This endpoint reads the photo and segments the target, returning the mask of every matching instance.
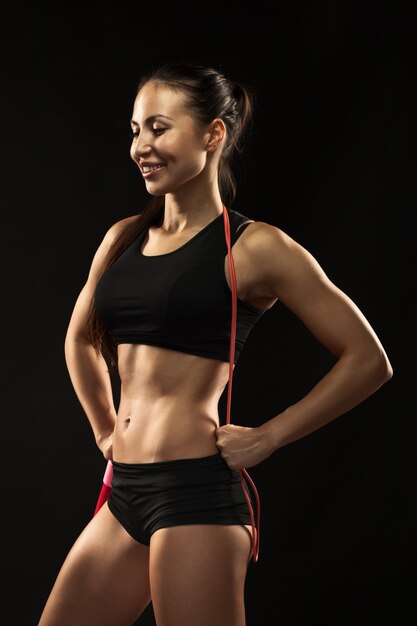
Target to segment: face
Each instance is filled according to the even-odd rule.
[[[192,112],[186,105],[184,94],[157,83],[149,82],[142,87],[135,100],[132,117],[132,143],[130,151],[131,157],[139,167],[149,193],[159,195],[174,192],[199,176],[204,169],[207,161],[207,152],[206,148],[210,135],[207,128],[202,128],[194,118]]]

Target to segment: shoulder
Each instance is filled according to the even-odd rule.
[[[255,221],[246,228],[240,239],[241,244],[250,261],[257,269],[260,279],[267,281],[279,282],[291,280],[318,278],[325,281],[325,273],[314,256],[301,244],[280,228],[263,221]]]
[[[118,220],[109,226],[105,232],[95,253],[93,264],[103,264],[113,244],[116,240],[131,224],[139,219],[139,215],[132,215]]]
[[[99,247],[101,251],[105,254],[107,253],[112,245],[119,236],[123,234],[128,227],[134,222],[137,222],[140,217],[140,213],[139,215],[132,215],[121,219],[115,222],[109,226],[105,232]]]
[[[106,265],[108,255],[113,244],[116,240],[125,230],[130,224],[138,219],[139,215],[132,215],[117,221],[108,227],[100,243],[94,253],[88,278],[89,283],[96,283],[99,277],[103,271]]]
[[[109,241],[113,240],[123,232],[124,232],[127,227],[131,224],[138,221],[141,215],[137,214],[136,215],[132,215],[121,219],[113,223],[108,229],[105,234],[105,236]]]
[[[241,238],[250,253],[255,254],[260,257],[271,258],[271,254],[283,254],[302,246],[291,237],[288,233],[276,226],[263,221],[254,221],[249,224]]]

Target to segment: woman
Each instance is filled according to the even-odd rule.
[[[133,106],[131,156],[141,172],[152,201],[141,214],[128,217],[111,226],[95,254],[87,281],[75,304],[65,340],[65,356],[73,385],[92,427],[97,445],[107,460],[112,459],[114,475],[111,496],[82,532],[65,560],[40,619],[39,626],[131,625],[152,601],[157,626],[241,626],[245,625],[244,584],[256,528],[252,525],[238,470],[255,466],[283,446],[314,431],[367,398],[392,376],[392,367],[377,336],[355,304],[331,282],[312,255],[279,228],[250,218],[224,205],[235,193],[229,159],[240,145],[251,115],[251,93],[243,86],[229,80],[214,69],[184,64],[163,66],[141,80]],[[260,427],[246,428],[231,424],[219,428],[218,401],[229,379],[231,284],[223,220],[226,209],[230,224],[238,301],[235,364],[252,327],[280,298],[307,326],[318,340],[338,358],[336,364],[306,396]],[[118,367],[121,383],[120,407],[115,411],[108,369]]]

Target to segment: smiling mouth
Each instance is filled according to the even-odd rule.
[[[163,164],[156,164],[154,165],[145,165],[141,167],[141,171],[144,177],[148,178],[154,175],[158,172],[163,168],[166,166]]]

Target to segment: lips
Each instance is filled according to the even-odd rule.
[[[144,163],[140,163],[140,168],[142,173],[144,177],[149,177],[149,176],[154,174],[162,169],[165,165],[164,163],[148,162],[142,162]]]
[[[142,174],[143,178],[152,178],[158,175],[160,171],[164,169],[165,166],[163,165],[160,167],[158,167],[148,172],[143,172],[142,170]]]
[[[152,170],[157,169],[164,166],[164,164],[153,164],[151,165],[142,165],[142,170],[145,174],[146,173]]]

